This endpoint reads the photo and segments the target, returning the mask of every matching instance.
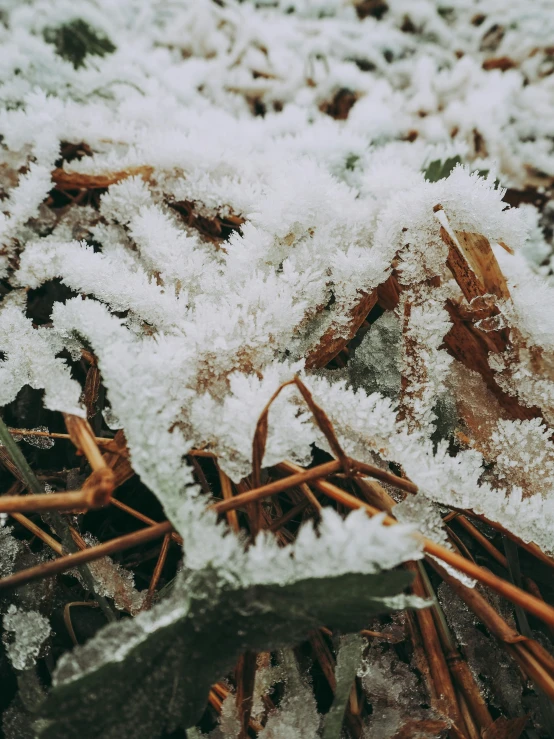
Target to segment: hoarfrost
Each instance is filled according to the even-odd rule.
[[[14,668],[18,670],[27,670],[33,666],[44,642],[50,636],[51,628],[48,620],[37,611],[29,611],[19,610],[12,603],[3,617],[3,624],[5,632],[3,639],[7,654]]]
[[[0,528],[0,576],[4,577],[11,574],[18,554],[21,548],[21,544],[12,535],[13,528],[3,525]]]
[[[320,717],[317,711],[315,698],[311,687],[306,681],[301,674],[292,651],[286,649],[281,656],[286,668],[285,685],[285,694],[278,709],[268,717],[267,723],[259,735],[260,739],[289,739],[292,735],[299,739],[317,739],[320,722]]]

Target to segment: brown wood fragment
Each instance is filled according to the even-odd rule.
[[[197,230],[208,240],[216,244],[228,239],[231,234],[235,231],[239,231],[246,219],[231,212],[226,214],[222,214],[204,215],[198,212],[199,207],[197,203],[193,201],[184,200],[178,201],[168,202],[168,206],[179,214],[183,220],[188,226]]]
[[[386,311],[394,310],[398,305],[400,297],[400,289],[397,274],[393,271],[387,280],[377,288],[377,301],[379,306]]]
[[[55,169],[52,173],[52,179],[56,189],[62,190],[87,189],[104,189],[125,179],[132,176],[140,176],[147,181],[152,176],[153,168],[149,166],[143,165],[144,166],[131,167],[125,170],[114,172],[108,172],[104,174],[93,174],[73,172],[60,168]]]
[[[540,409],[536,407],[528,407],[521,404],[517,397],[510,395],[500,388],[496,381],[494,372],[489,365],[488,356],[490,352],[501,352],[505,350],[507,345],[507,330],[487,332],[480,331],[470,319],[461,317],[460,313],[465,313],[458,303],[448,300],[445,305],[453,325],[449,332],[444,336],[444,343],[449,353],[466,367],[479,373],[489,389],[495,396],[501,406],[511,418],[526,420],[542,416]]]
[[[510,58],[506,56],[501,57],[491,58],[485,60],[482,65],[482,68],[487,71],[499,69],[503,72],[513,68],[517,66],[515,61]]]
[[[335,325],[330,326],[320,339],[316,346],[309,351],[306,358],[306,369],[312,369],[324,367],[343,349],[354,336],[378,300],[378,293],[376,289],[371,292],[359,291],[361,296],[359,301],[351,310],[348,317],[348,323],[339,327]]]
[[[351,110],[360,95],[346,88],[340,88],[335,94],[331,101],[325,102],[320,105],[320,110],[333,118],[337,120],[346,120]]]
[[[519,739],[527,723],[529,716],[524,716],[511,719],[500,717],[495,721],[493,725],[483,732],[483,739]]]
[[[253,695],[257,663],[257,657],[256,653],[248,651],[239,658],[236,668],[236,684],[237,688],[236,697],[236,703],[241,727],[239,739],[247,739],[248,735],[248,730],[253,702]]]
[[[430,674],[436,695],[435,708],[444,716],[452,721],[452,725],[449,729],[449,737],[462,737],[467,736],[463,730],[465,726],[460,709],[448,666],[434,621],[432,611],[428,609],[418,609],[415,613],[419,626],[430,670]],[[403,567],[414,573],[415,577],[412,586],[414,594],[423,598],[427,596],[417,564],[408,561]]]
[[[493,294],[502,299],[508,299],[510,295],[506,282],[488,240],[484,236],[475,233],[458,231],[449,231],[441,224],[440,234],[444,242],[449,248],[447,263],[465,297],[469,302],[475,298],[487,294]]]

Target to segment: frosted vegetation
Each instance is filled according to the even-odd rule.
[[[550,0],[504,0],[437,2],[433,0],[279,0],[275,2],[108,0],[3,0],[0,13],[0,407],[14,402],[25,386],[42,391],[45,409],[87,418],[86,400],[73,368],[84,351],[95,355],[106,394],[105,423],[125,434],[132,468],[160,502],[183,542],[183,570],[169,599],[124,625],[124,635],[111,623],[94,641],[61,658],[53,683],[57,692],[39,727],[42,737],[87,735],[87,720],[112,736],[123,736],[121,725],[104,726],[99,708],[84,705],[76,722],[72,681],[83,695],[102,684],[104,670],[125,659],[154,659],[149,637],[160,627],[185,639],[196,595],[186,587],[207,580],[213,591],[208,610],[253,588],[288,587],[332,577],[377,577],[401,563],[422,557],[415,529],[444,544],[441,507],[470,509],[554,555],[554,301],[552,211],[544,194],[554,178],[553,14]],[[325,509],[316,530],[307,523],[290,547],[263,532],[250,548],[210,511],[185,456],[194,448],[210,452],[235,484],[252,472],[252,444],[259,416],[277,388],[298,374],[328,417],[347,456],[387,469],[391,463],[420,488],[422,498],[401,502],[396,528],[356,511],[345,517]],[[263,468],[288,460],[304,467],[312,462],[314,448],[332,451],[296,386],[290,385],[271,405]],[[383,690],[396,659],[378,645],[362,659],[354,642],[339,649],[337,671],[358,677],[379,708],[364,727],[368,737],[387,737],[404,721],[397,706],[415,678],[403,662],[395,697]],[[268,739],[316,736],[332,737],[284,635],[272,644],[282,651],[273,677],[289,686],[258,737]],[[16,670],[29,670],[50,630],[43,616],[32,610],[4,611],[4,628],[15,636],[5,647]],[[90,569],[99,593],[134,615],[145,605],[128,572],[103,559]],[[29,317],[28,295],[57,280],[66,288],[40,326]],[[0,527],[0,574],[12,572],[19,549],[8,530]],[[422,603],[403,596],[401,580],[376,596],[384,611]],[[215,736],[235,737],[240,728],[228,697]],[[224,645],[219,675],[206,675],[202,689],[231,669],[241,651]],[[136,736],[155,737],[168,727],[150,712]],[[196,721],[203,702],[197,697],[167,726]],[[164,671],[158,702],[190,689],[169,684]],[[506,205],[513,193],[535,192],[516,209]],[[258,685],[258,711],[273,682]],[[318,622],[299,619],[298,637]],[[51,440],[30,441],[45,450]],[[259,650],[267,634],[260,626]]]

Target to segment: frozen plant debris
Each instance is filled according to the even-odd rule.
[[[554,555],[554,94],[554,17],[551,0],[490,0],[450,2],[391,0],[80,0],[4,0],[0,22],[0,411],[19,444],[0,446],[0,525],[1,577],[30,578],[37,562],[77,570],[63,558],[76,549],[87,551],[89,576],[25,583],[5,605],[31,602],[65,630],[54,636],[54,682],[36,731],[44,737],[89,735],[92,722],[104,736],[122,736],[137,725],[148,739],[204,719],[194,730],[216,737],[255,733],[263,739],[291,736],[439,734],[460,720],[465,699],[442,718],[407,696],[416,671],[429,680],[422,654],[449,639],[407,620],[405,631],[420,663],[401,662],[381,642],[369,647],[352,692],[345,690],[356,661],[358,637],[333,632],[334,627],[370,629],[342,612],[365,602],[370,612],[429,607],[437,584],[428,558],[420,564],[431,579],[408,592],[410,566],[431,550],[464,557],[495,573],[504,562],[503,536],[548,567]],[[523,558],[519,595],[549,613],[550,588]],[[223,632],[217,650],[209,640],[218,604],[243,633]],[[488,735],[490,728],[482,714],[456,729],[460,736]],[[325,639],[316,650],[309,630],[322,627]],[[248,666],[233,673],[236,660],[248,647]],[[136,683],[140,723],[127,688]],[[203,671],[196,685],[181,662]],[[437,686],[416,686],[431,701]],[[6,612],[7,624],[32,615]],[[340,591],[366,582],[364,594]],[[327,593],[337,609],[318,608]],[[171,647],[182,640],[186,654],[173,655]],[[164,651],[172,653],[169,665],[155,662]],[[9,649],[19,643],[6,625]],[[289,613],[275,594],[291,598]]]

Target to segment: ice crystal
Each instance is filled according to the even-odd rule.
[[[12,603],[3,617],[3,624],[5,633],[3,638],[7,654],[14,668],[18,670],[26,670],[33,666],[43,644],[51,632],[49,621],[37,611],[27,611],[19,610]]]
[[[20,550],[21,546],[17,539],[12,534],[13,528],[3,525],[0,528],[0,576],[6,576],[12,573],[16,558]]]
[[[318,713],[315,698],[311,687],[301,675],[293,653],[286,650],[281,657],[286,667],[285,684],[285,695],[278,710],[269,716],[266,725],[259,735],[261,739],[287,739],[293,735],[299,739],[316,739],[320,721],[320,717]]]
[[[127,611],[133,615],[139,612],[144,603],[146,592],[140,592],[135,589],[134,577],[132,572],[120,566],[109,557],[105,557],[88,564],[95,587],[95,592],[100,595],[111,598],[118,609]],[[88,546],[94,546],[99,543],[91,534],[85,534],[84,539]]]

